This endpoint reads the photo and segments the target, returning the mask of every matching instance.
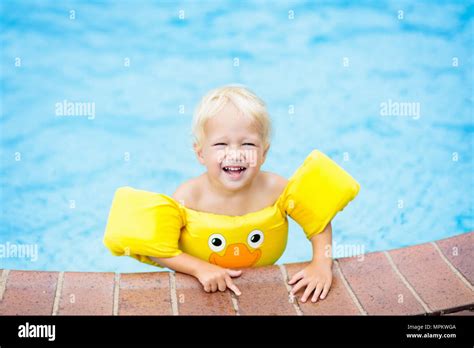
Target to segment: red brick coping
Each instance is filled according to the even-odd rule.
[[[288,279],[303,267],[305,263],[277,265],[244,270],[243,276],[234,279],[243,294],[237,298],[229,291],[210,294],[203,291],[197,280],[187,275],[171,272],[132,273],[127,274],[107,273],[45,272],[10,270],[0,270],[0,315],[426,315],[472,315],[474,311],[474,231],[434,242],[389,251],[369,253],[363,257],[341,258],[336,260],[333,267],[334,281],[329,296],[324,300],[315,303],[299,301],[302,291],[294,298],[289,297]]]

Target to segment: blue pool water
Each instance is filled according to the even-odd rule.
[[[473,2],[356,2],[238,1],[238,5],[220,1],[149,2],[145,1],[90,2],[80,1],[0,1],[1,16],[0,219],[0,245],[37,245],[37,258],[1,257],[1,268],[82,271],[147,271],[156,269],[128,258],[111,256],[101,242],[114,189],[124,185],[170,194],[180,183],[203,172],[191,151],[190,126],[193,108],[207,90],[230,82],[248,85],[267,102],[275,130],[265,169],[289,177],[312,149],[319,148],[350,172],[361,184],[360,195],[333,222],[336,255],[345,255],[344,246],[355,246],[365,252],[399,247],[434,240],[473,230],[473,127]],[[298,225],[290,224],[289,245],[279,263],[309,260],[312,249]],[[62,117],[58,109],[63,101],[93,103],[95,109],[82,116]]]

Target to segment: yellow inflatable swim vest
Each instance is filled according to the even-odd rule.
[[[238,216],[230,216],[197,211],[185,207],[167,195],[122,187],[116,191],[109,216],[104,238],[104,244],[115,256],[128,255],[142,262],[162,267],[148,257],[172,257],[184,252],[199,258],[226,268],[236,268],[269,265],[275,263],[283,253],[287,244],[288,226],[287,215],[293,218],[303,229],[308,239],[321,232],[337,213],[342,210],[358,194],[360,186],[353,178],[331,159],[318,150],[314,150],[306,159],[289,180],[284,191],[273,205],[257,211]]]

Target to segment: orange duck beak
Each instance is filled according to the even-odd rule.
[[[257,249],[252,252],[245,244],[241,243],[235,243],[237,244],[232,244],[227,247],[224,255],[222,256],[214,252],[209,256],[209,262],[225,268],[238,268],[251,267],[260,259],[261,255],[261,251]]]

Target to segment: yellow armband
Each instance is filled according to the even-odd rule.
[[[289,180],[287,187],[284,194],[284,208],[289,215],[302,227],[308,239],[321,232],[339,211],[343,210],[346,205],[359,193],[360,185],[354,179],[335,162],[318,150],[313,150],[298,170],[293,175]]]
[[[122,187],[116,191],[110,212],[103,242],[108,249],[116,256],[127,255],[145,263],[160,266],[148,257],[172,257],[181,254],[178,245],[181,229],[184,224],[182,212],[178,203],[166,195],[139,190],[128,187]]]

